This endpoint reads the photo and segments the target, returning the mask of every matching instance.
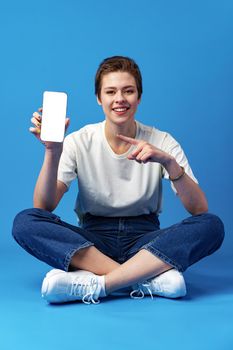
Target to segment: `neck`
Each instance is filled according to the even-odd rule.
[[[113,151],[118,154],[124,153],[129,149],[130,145],[126,143],[117,137],[117,134],[122,134],[122,135],[130,137],[135,138],[136,134],[136,124],[135,120],[130,121],[130,123],[122,125],[117,125],[112,123],[107,120],[106,119],[105,130],[105,135],[108,142]]]

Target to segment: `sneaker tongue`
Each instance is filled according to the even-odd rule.
[[[72,284],[67,284],[67,280],[65,278],[63,281],[59,280],[56,284],[56,288],[57,294],[66,294],[70,295],[71,294]]]
[[[99,296],[106,296],[105,287],[105,280],[104,276],[98,276],[93,274],[93,273],[86,271],[79,270],[79,271],[73,273],[69,275],[73,277],[72,278],[71,283],[65,285],[67,288],[67,294],[70,294],[69,295],[77,298],[77,300],[83,300],[83,302],[89,303],[93,302],[98,301]]]

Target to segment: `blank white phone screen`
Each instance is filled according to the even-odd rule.
[[[65,128],[65,124],[67,104],[67,94],[63,92],[55,92],[45,91],[43,95],[43,108],[42,115],[41,136],[41,140],[45,141],[58,142],[62,142],[64,138]]]

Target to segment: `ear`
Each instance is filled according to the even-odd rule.
[[[102,103],[99,97],[97,95],[97,103],[100,105],[102,105]]]

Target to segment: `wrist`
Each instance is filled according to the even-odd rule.
[[[169,176],[169,178],[171,181],[175,181],[181,178],[185,173],[185,172],[184,168],[179,165],[175,159],[176,158],[170,157],[163,165],[167,172],[168,172]]]
[[[167,171],[169,174],[169,169],[174,166],[174,162],[175,164],[176,162],[175,158],[169,155],[167,155],[167,156],[161,163],[162,165]]]
[[[63,143],[57,142],[56,143],[52,143],[50,144],[46,143],[44,144],[45,146],[45,151],[49,153],[59,154],[60,153],[61,155],[63,148]]]
[[[61,146],[57,146],[55,147],[45,147],[45,156],[49,158],[50,159],[60,159],[62,153],[63,147]]]

